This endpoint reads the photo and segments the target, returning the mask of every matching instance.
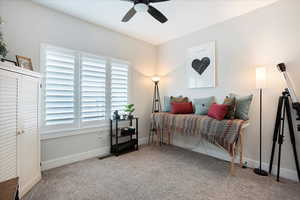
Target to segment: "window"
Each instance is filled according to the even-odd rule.
[[[116,110],[122,111],[128,100],[128,80],[129,64],[126,62],[83,53],[48,45],[42,45],[41,52],[41,69],[43,76],[42,121],[42,133],[58,132],[69,129],[70,130],[91,127],[99,126],[111,117],[112,112]]]

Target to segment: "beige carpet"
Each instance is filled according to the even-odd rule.
[[[203,155],[171,146],[158,147],[150,146],[144,146],[140,151],[127,154],[117,157],[111,157],[101,160],[95,158],[44,172],[42,180],[23,200],[228,200],[246,200],[250,199],[257,200],[300,200],[300,184],[285,180],[281,183],[277,183],[273,177],[261,177],[254,175],[251,169],[245,169],[237,168],[237,175],[234,177],[228,175],[228,163]]]

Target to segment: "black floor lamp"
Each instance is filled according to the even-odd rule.
[[[268,174],[266,171],[262,170],[262,91],[266,86],[266,69],[263,67],[259,67],[257,68],[256,69],[256,88],[259,89],[260,93],[260,159],[259,168],[255,168],[254,171],[255,174],[262,176],[268,176]]]
[[[154,93],[153,98],[152,113],[154,113],[161,112],[162,110],[160,98],[159,91],[158,82],[159,84],[160,78],[156,76],[151,78],[154,83]],[[158,134],[154,123],[153,124],[152,120],[151,120],[149,136],[148,140],[148,144],[153,143],[154,139],[155,138],[153,138],[155,134]],[[163,142],[163,136],[164,135],[160,134],[160,146]]]

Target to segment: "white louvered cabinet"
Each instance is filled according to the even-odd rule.
[[[6,67],[0,66],[0,182],[16,177],[19,177],[19,186],[20,198],[27,192],[41,179],[40,160],[40,139],[38,129],[39,107],[39,84],[40,78],[38,73],[20,69],[15,67]]]

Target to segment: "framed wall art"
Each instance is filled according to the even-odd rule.
[[[187,64],[188,88],[211,88],[216,87],[216,75],[215,52],[215,46],[216,44],[214,40],[213,42],[209,42],[199,46],[188,49],[187,58]]]
[[[33,68],[31,59],[23,56],[19,56],[17,55],[16,57],[18,66],[24,69],[27,69],[33,71]]]

